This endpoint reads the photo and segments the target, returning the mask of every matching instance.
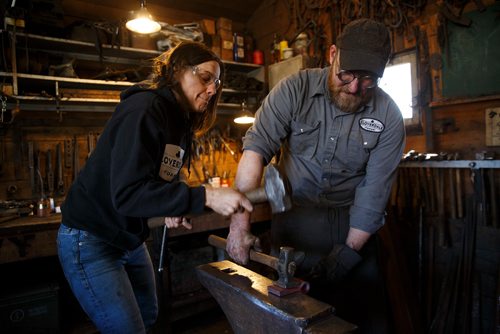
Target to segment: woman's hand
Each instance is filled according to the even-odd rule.
[[[206,185],[206,200],[205,205],[210,208],[214,211],[224,216],[229,216],[235,213],[239,212],[243,212],[245,210],[249,212],[253,212],[253,207],[251,203],[245,195],[231,188],[223,188],[225,187],[217,188]]]
[[[164,217],[164,222],[168,229],[175,228],[182,226],[187,229],[189,230],[193,229],[191,224],[186,217]]]

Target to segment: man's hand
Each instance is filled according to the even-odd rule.
[[[184,217],[164,217],[164,222],[168,229],[175,228],[182,226],[187,229],[190,230],[192,229],[192,226],[188,219]]]
[[[337,283],[343,280],[347,275],[363,258],[353,249],[343,244],[337,244],[329,254],[321,260],[319,262],[312,270],[311,276],[315,278],[326,278],[333,283]]]
[[[239,211],[231,216],[230,231],[227,239],[226,250],[231,258],[236,262],[240,264],[247,264],[249,260],[249,251],[252,246],[257,250],[260,250],[260,244],[258,240],[250,231],[250,215],[249,210],[243,212]],[[245,150],[239,162],[237,172],[234,183],[236,189],[238,189],[242,192],[246,192],[258,187],[262,178],[263,168],[263,157],[259,154],[253,151]]]
[[[226,250],[231,258],[236,262],[244,265],[248,264],[249,258],[249,252],[251,247],[253,247],[258,251],[260,251],[260,240],[250,232],[244,229],[236,229],[232,228],[227,237]]]

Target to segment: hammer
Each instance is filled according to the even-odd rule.
[[[268,292],[278,296],[282,296],[297,292],[308,292],[309,288],[309,284],[299,279],[293,277],[296,269],[296,264],[294,260],[294,249],[291,247],[280,247],[280,252],[278,258],[252,250],[250,250],[249,255],[251,260],[265,265],[272,268],[278,272],[278,280],[268,287]],[[209,244],[217,248],[226,249],[226,239],[211,234],[208,239]]]
[[[286,179],[282,176],[274,165],[270,164],[265,168],[264,179],[264,184],[263,186],[247,192],[244,194],[250,201],[253,204],[263,203],[267,201],[270,205],[272,213],[279,213],[284,212],[290,209],[292,205],[290,188]],[[164,226],[164,217],[153,217],[148,219],[148,224],[149,228],[153,228],[161,226]]]

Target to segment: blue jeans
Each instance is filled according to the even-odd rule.
[[[116,248],[102,241],[86,231],[70,228],[61,223],[57,241],[59,258],[65,275],[73,292],[84,310],[94,323],[101,333],[129,333],[133,334],[144,333],[155,323],[158,313],[158,307],[153,266],[145,244],[132,251],[124,251]]]

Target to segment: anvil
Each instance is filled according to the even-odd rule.
[[[295,293],[284,296],[278,296],[268,293],[268,286],[273,284],[272,280],[235,263],[228,260],[201,265],[195,268],[200,282],[214,297],[224,312],[235,334],[267,333],[271,334],[282,333],[290,334],[295,333],[328,333],[332,334],[343,333],[348,333],[356,329],[354,325],[334,315],[334,308],[330,305],[317,300],[303,293]]]

